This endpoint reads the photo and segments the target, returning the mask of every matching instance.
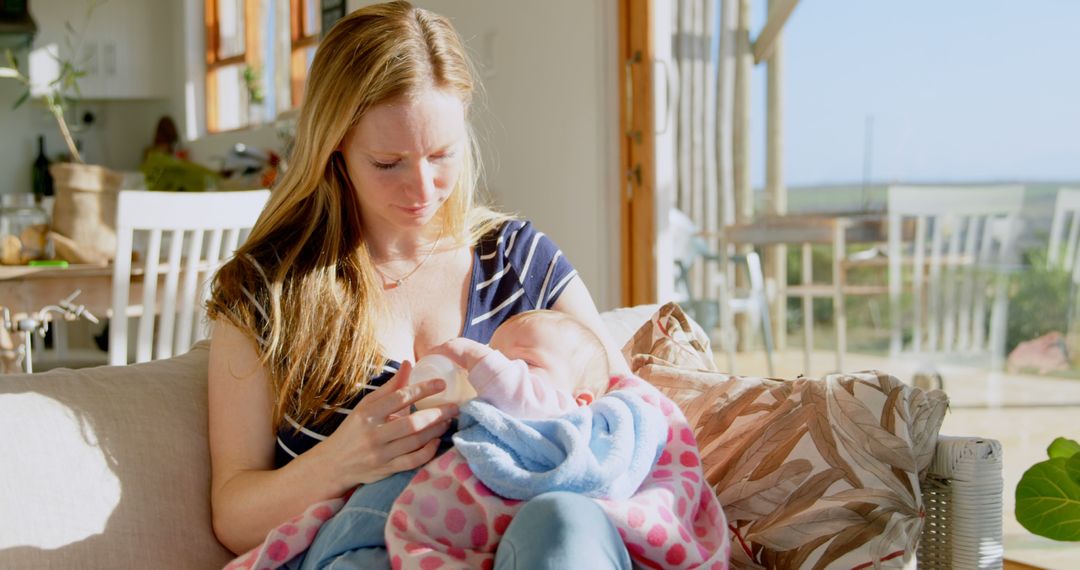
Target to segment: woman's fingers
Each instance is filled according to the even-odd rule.
[[[404,437],[399,438],[388,443],[382,448],[382,454],[387,461],[413,452],[434,441],[436,441],[448,430],[450,423],[448,420],[432,424],[419,431]]]
[[[458,407],[454,404],[446,404],[439,406],[417,411],[402,417],[391,420],[375,428],[375,436],[378,441],[386,444],[402,438],[408,437],[423,431],[433,425],[447,422],[458,415]]]
[[[394,473],[417,468],[429,462],[434,456],[438,448],[439,439],[433,439],[425,445],[414,452],[399,456],[389,462],[388,466]]]
[[[378,387],[365,397],[363,401],[367,401],[374,402],[386,397],[397,390],[407,386],[409,377],[413,368],[411,362],[405,361],[401,365],[398,371],[389,381]]]
[[[416,384],[402,386],[397,378],[403,374],[399,372],[397,376],[362,399],[357,409],[373,423],[381,424],[390,416],[403,410],[407,411],[410,406],[416,402],[427,397],[444,391],[446,387],[445,380],[436,378]],[[404,375],[407,377],[412,368],[403,365]]]

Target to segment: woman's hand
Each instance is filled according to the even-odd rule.
[[[332,462],[334,476],[343,493],[359,484],[372,483],[395,473],[419,467],[431,460],[437,449],[440,436],[448,429],[450,421],[458,414],[457,405],[448,404],[410,413],[410,407],[414,402],[443,391],[447,385],[443,379],[434,379],[413,385],[407,383],[412,367],[410,363],[404,362],[398,372],[392,379],[363,398],[332,435],[312,450]]]

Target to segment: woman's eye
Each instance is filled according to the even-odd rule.
[[[454,156],[453,152],[448,151],[430,156],[431,159],[436,161],[448,159]]]
[[[376,161],[372,161],[372,165],[376,168],[382,170],[388,170],[394,168],[399,162],[385,163]]]

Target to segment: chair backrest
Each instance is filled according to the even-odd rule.
[[[1061,268],[1071,273],[1074,282],[1080,281],[1080,264],[1077,259],[1080,249],[1077,244],[1080,240],[1080,189],[1061,189],[1057,194],[1050,234],[1047,255],[1047,268]]]
[[[128,363],[128,316],[139,316],[134,357],[135,363],[164,358],[185,352],[196,341],[207,336],[204,316],[210,281],[218,267],[231,256],[253,226],[270,196],[268,190],[226,192],[174,192],[122,191],[119,196],[117,218],[117,242],[113,279],[109,343],[109,364],[116,365]],[[146,250],[141,265],[141,311],[129,306],[129,298],[139,277],[137,270],[135,284],[132,279],[132,252],[137,233],[147,235]],[[158,293],[159,279],[164,287]]]
[[[891,354],[904,352],[990,355],[992,368],[1000,366],[1003,358],[1007,309],[1007,267],[1015,262],[1015,244],[1020,228],[1019,216],[1023,203],[1023,186],[980,188],[950,187],[891,187],[888,191],[889,288],[892,314]],[[910,331],[910,342],[904,343],[905,331]],[[904,275],[910,267],[910,279]]]

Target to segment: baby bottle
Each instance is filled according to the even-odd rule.
[[[446,383],[446,390],[428,397],[415,403],[416,409],[424,409],[448,403],[461,404],[477,396],[476,392],[468,381],[468,372],[458,366],[450,358],[437,354],[429,354],[420,359],[415,365],[409,377],[409,383],[414,384],[436,378],[442,378]]]

